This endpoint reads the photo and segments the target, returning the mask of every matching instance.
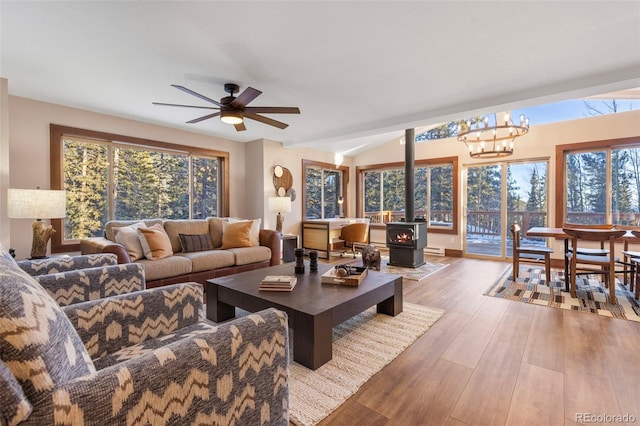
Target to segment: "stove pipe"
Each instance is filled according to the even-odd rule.
[[[415,153],[415,129],[405,129],[405,221],[409,223],[414,222],[415,218],[415,181],[414,177],[415,171],[414,167]]]

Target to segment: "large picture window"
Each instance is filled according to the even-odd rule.
[[[328,219],[348,215],[347,210],[348,203],[347,202],[346,190],[348,182],[348,167],[341,166],[337,168],[331,164],[323,163],[307,160],[303,160],[304,202],[304,213],[303,215],[305,219]]]
[[[557,208],[556,219],[556,226],[560,226],[564,223],[591,224],[611,223],[616,225],[633,226],[640,226],[640,138],[628,138],[624,139],[603,141],[557,146],[557,156],[562,162],[562,167],[558,167],[557,184],[558,200],[562,201],[562,208]]]
[[[429,229],[436,232],[457,233],[457,195],[458,191],[457,172],[457,156],[438,159],[416,160],[414,175],[414,204],[416,218],[424,218],[428,223]],[[357,168],[358,182],[358,193],[362,200],[359,215],[370,218],[372,225],[398,221],[405,217],[404,205],[405,201],[405,173],[403,163],[389,163],[361,167]]]
[[[228,214],[224,206],[228,205],[228,199],[221,182],[225,180],[228,173],[225,166],[228,158],[227,153],[126,137],[52,125],[52,188],[67,190],[67,214],[64,220],[51,221],[58,232],[54,236],[52,252],[75,250],[79,239],[102,235],[106,222],[110,220],[134,220],[147,218],[194,219]]]

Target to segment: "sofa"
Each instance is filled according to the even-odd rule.
[[[30,275],[44,287],[59,305],[63,306],[142,290],[146,288],[144,268],[141,264],[134,263],[124,264],[118,264],[116,254],[105,253],[89,255],[53,257],[44,259],[24,260],[18,261],[17,265]]]
[[[210,217],[206,219],[186,220],[148,219],[140,221],[110,221],[105,226],[104,237],[95,237],[80,240],[81,254],[110,253],[116,254],[119,264],[125,264],[135,262],[144,266],[147,289],[187,281],[203,284],[209,279],[280,264],[281,258],[281,234],[274,230],[260,229],[260,219],[252,220],[245,220],[234,218],[218,218]],[[143,231],[148,236],[152,227],[165,232],[171,245],[158,256],[154,256],[153,250],[143,254],[139,248],[132,247],[140,237]],[[149,248],[142,247],[142,251]]]
[[[202,286],[196,283],[186,283],[128,293],[60,307],[38,282],[0,248],[0,401],[0,425],[40,425],[51,424],[88,425],[116,424],[120,425],[151,424],[155,425],[220,424],[288,425],[289,409],[289,339],[286,313],[271,308],[217,325],[203,319]]]

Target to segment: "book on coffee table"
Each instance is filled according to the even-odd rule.
[[[283,276],[270,275],[263,278],[260,284],[259,289],[269,291],[291,291],[295,286],[297,282],[297,277],[293,276],[289,276],[281,275]]]

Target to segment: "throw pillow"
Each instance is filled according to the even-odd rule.
[[[0,398],[3,408],[0,412],[0,424],[5,425],[14,425],[19,423],[26,419],[31,413],[33,408],[29,401],[25,397],[23,390],[11,371],[1,359],[0,361]]]
[[[0,352],[3,361],[21,386],[28,401],[41,401],[50,396],[51,392],[62,384],[95,373],[95,367],[81,339],[63,310],[35,279],[8,261],[0,258],[0,337]]]
[[[250,237],[252,222],[247,221],[243,222],[238,222],[234,223],[226,222],[223,223],[222,246],[223,249],[246,247],[251,247],[252,245]]]
[[[247,222],[251,222],[252,224],[250,233],[250,237],[252,246],[256,246],[260,245],[259,238],[260,229],[261,223],[261,219],[247,220],[242,220],[233,218],[229,218],[229,222],[232,223]]]
[[[209,234],[179,234],[183,254],[184,253],[202,251],[213,250],[213,246],[211,238]]]
[[[157,224],[147,228],[138,228],[137,230],[144,255],[147,259],[156,260],[168,257],[173,255],[171,242],[166,232],[161,224]]]
[[[138,260],[144,257],[144,252],[138,236],[137,229],[146,226],[144,222],[139,222],[134,224],[114,229],[115,237],[115,241],[125,247],[132,261]]]

